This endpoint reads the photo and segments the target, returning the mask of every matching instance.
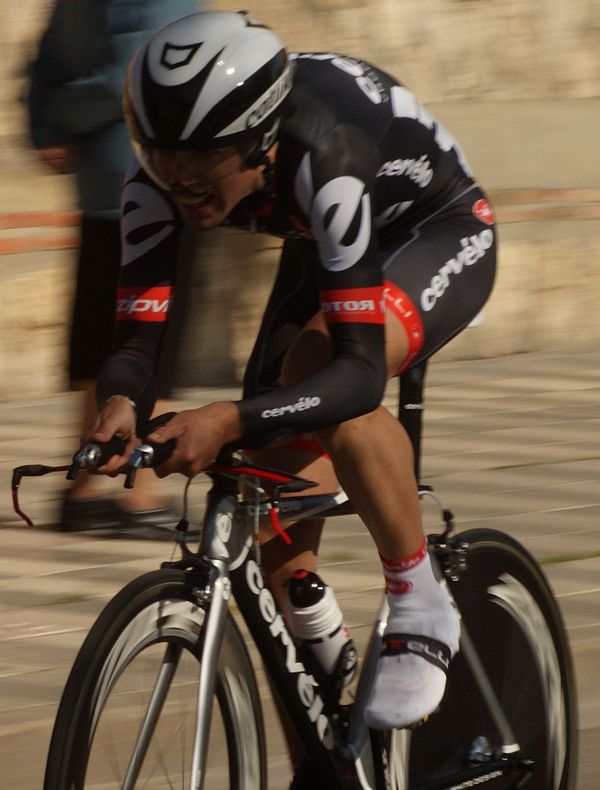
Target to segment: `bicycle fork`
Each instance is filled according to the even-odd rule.
[[[190,790],[202,790],[204,782],[214,694],[216,688],[218,664],[228,609],[228,603],[231,596],[231,584],[228,576],[226,562],[212,559],[211,564],[215,571],[214,577],[204,590],[195,590],[200,603],[207,608],[200,636],[202,655],[200,665],[196,707],[196,717],[190,785]]]

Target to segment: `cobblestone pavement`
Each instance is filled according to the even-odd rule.
[[[518,538],[543,562],[566,619],[576,664],[581,735],[579,790],[598,788],[600,721],[600,528],[600,351],[568,355],[541,353],[479,361],[433,363],[429,376],[424,446],[424,477],[454,510],[460,527],[492,526]],[[23,481],[21,501],[38,526],[33,530],[17,522],[12,511],[9,493],[10,468],[24,462],[60,463],[70,456],[74,446],[74,395],[62,395],[35,402],[0,404],[0,511],[0,760],[5,787],[33,790],[39,789],[53,716],[68,669],[85,634],[101,607],[125,582],[167,557],[170,550],[164,543],[104,540],[60,534],[51,529],[64,483],[59,475]],[[322,551],[322,574],[334,586],[352,632],[360,644],[365,640],[380,591],[380,574],[367,531],[353,519],[338,519],[326,531]],[[274,715],[270,716],[269,760],[272,790],[287,788],[288,767]],[[180,393],[186,405],[236,395],[232,390],[202,390]],[[200,511],[205,487],[201,482],[192,487],[192,508]],[[165,485],[174,496],[181,490],[181,479],[170,478]],[[434,515],[425,509],[426,526],[434,527]],[[396,393],[391,389],[388,398],[392,405]]]

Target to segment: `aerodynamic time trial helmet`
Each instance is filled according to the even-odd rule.
[[[176,151],[180,150],[205,151],[234,145],[248,163],[256,162],[276,139],[285,100],[292,86],[293,66],[281,41],[271,30],[242,12],[200,12],[179,19],[158,30],[138,51],[131,62],[126,79],[124,95],[125,118],[136,155],[151,177],[160,182],[158,174],[152,172],[152,150]]]

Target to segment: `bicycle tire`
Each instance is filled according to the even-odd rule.
[[[535,760],[535,769],[525,786],[530,790],[574,790],[577,762],[577,724],[575,682],[569,645],[561,614],[545,576],[533,558],[517,541],[495,530],[477,529],[461,533],[452,539],[453,546],[465,544],[467,565],[459,579],[449,584],[472,640],[521,749],[521,756]],[[493,749],[499,745],[499,735],[463,656],[460,651],[451,664],[446,694],[438,712],[412,735],[410,753],[410,788],[431,784],[474,763],[467,758],[477,737],[484,737]],[[492,786],[511,787],[506,783]]]
[[[202,655],[201,628],[205,613],[194,597],[185,573],[177,570],[151,571],[130,583],[109,602],[92,627],[77,656],[62,695],[49,747],[44,790],[88,790],[117,787],[187,787],[191,760],[191,744],[194,730],[197,677]],[[228,614],[220,657],[205,782],[205,790],[266,790],[266,753],[262,711],[255,677],[244,641],[232,617]],[[152,731],[151,739],[137,778],[123,784],[137,736],[148,706],[149,694],[157,680],[157,670],[168,658],[176,668]],[[188,731],[186,716],[191,710],[191,725]]]

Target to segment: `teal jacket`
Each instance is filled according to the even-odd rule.
[[[75,173],[81,210],[86,214],[96,216],[118,216],[121,187],[125,170],[132,155],[123,120],[121,98],[123,81],[128,63],[139,46],[155,30],[173,20],[199,10],[199,0],[56,0],[47,28],[41,40],[36,58],[31,66],[28,100],[30,135],[35,148],[69,145],[76,151]]]

